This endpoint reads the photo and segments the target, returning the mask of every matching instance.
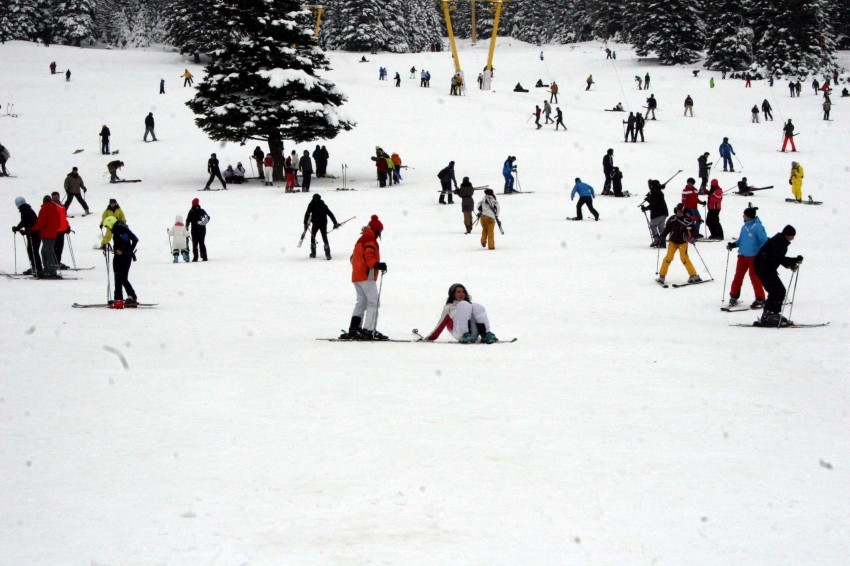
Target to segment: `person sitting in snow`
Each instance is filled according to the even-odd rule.
[[[439,322],[435,328],[424,340],[433,341],[437,339],[444,329],[448,329],[454,338],[460,342],[466,344],[474,343],[479,341],[485,344],[491,344],[498,341],[497,337],[492,333],[488,316],[485,307],[478,303],[474,303],[462,284],[457,283],[450,286],[448,293],[448,297],[441,313]]]
[[[226,183],[235,183],[235,173],[232,165],[228,165],[226,169],[223,174]]]

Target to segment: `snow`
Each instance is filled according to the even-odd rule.
[[[75,272],[75,282],[1,279],[3,347],[0,351],[0,557],[8,564],[391,564],[842,564],[849,552],[850,464],[847,369],[849,296],[844,239],[850,177],[846,99],[833,95],[833,122],[821,121],[821,99],[809,90],[791,100],[784,85],[753,81],[753,89],[705,70],[695,79],[687,66],[659,66],[616,45],[617,61],[606,61],[601,44],[547,46],[545,63],[536,46],[500,38],[495,57],[494,93],[475,90],[474,77],[486,62],[488,42],[461,45],[460,58],[470,80],[467,97],[447,97],[453,67],[450,53],[371,55],[332,53],[330,79],[350,98],[343,108],[359,125],[333,140],[284,147],[286,153],[327,145],[332,175],[347,163],[351,192],[335,192],[342,179],[313,180],[338,220],[358,217],[330,236],[334,260],[308,259],[308,247],[296,248],[309,196],[253,183],[202,194],[207,156],[216,151],[223,166],[247,161],[254,145],[212,143],[194,124],[180,76],[186,67],[200,80],[203,70],[171,52],[79,49],[8,41],[2,48],[6,94],[19,118],[0,118],[0,140],[13,154],[7,166],[18,178],[2,178],[1,226],[17,224],[16,195],[35,205],[78,165],[95,215],[71,220],[76,263],[95,270]],[[730,138],[750,183],[776,187],[747,198],[727,193],[721,218],[728,239],[738,233],[741,210],[752,200],[771,236],[790,223],[799,231],[789,253],[805,255],[792,316],[798,322],[832,321],[827,328],[779,331],[730,327],[757,315],[720,313],[727,253],[721,244],[702,244],[691,259],[709,284],[665,291],[653,282],[656,261],[638,205],[648,178],[664,179],[684,168],[666,190],[671,207],[703,150],[715,157],[723,135]],[[391,337],[407,338],[412,328],[432,329],[451,283],[461,282],[488,311],[496,336],[518,342],[493,346],[331,343],[314,339],[334,336],[347,325],[355,298],[347,260],[359,231],[372,213],[385,223],[381,257],[387,263],[378,328]],[[501,189],[501,163],[516,154],[521,188],[535,194],[499,198],[505,235],[496,234],[496,251],[482,250],[475,235],[464,235],[460,207],[438,205],[436,172],[454,159],[459,178]],[[141,241],[129,278],[150,310],[70,309],[70,304],[105,301],[107,267],[97,249],[99,215],[115,197]],[[635,199],[598,198],[601,222],[564,222],[575,213],[567,197],[575,176],[602,190],[601,158],[609,146]],[[207,263],[173,265],[165,232],[196,196],[210,216]],[[645,144],[622,144],[622,115],[601,110],[619,102],[637,111],[652,92],[659,101],[659,120],[647,122]],[[529,114],[548,95],[532,85],[557,79],[568,132],[535,128]],[[409,168],[400,187],[375,188],[373,146],[398,152]],[[105,122],[133,184],[109,185],[97,134]],[[804,194],[825,202],[821,207],[786,204],[791,159],[805,166]],[[779,154],[782,120],[791,117],[797,125],[799,154]],[[766,97],[774,107],[774,123],[751,124],[749,109]],[[158,143],[140,143],[147,112],[154,112]],[[422,90],[406,70],[414,66],[432,72],[432,88]],[[13,272],[16,259],[8,242],[0,248],[0,269]],[[402,88],[377,79],[379,65],[402,74]],[[631,77],[651,73],[653,91],[638,91]],[[715,171],[723,189],[732,190],[740,175]],[[52,61],[73,73],[71,83],[47,72]],[[695,99],[695,119],[680,116],[688,93]],[[667,281],[685,281],[685,269],[675,260]],[[593,72],[596,89],[585,93],[584,77]],[[18,237],[17,270],[27,268]],[[510,92],[517,81],[532,92]],[[747,281],[741,299],[753,301]],[[167,95],[156,94],[164,76]]]
[[[270,86],[274,88],[282,88],[294,82],[302,83],[309,91],[321,82],[301,69],[287,69],[275,68],[273,69],[256,71],[259,76],[269,81]]]

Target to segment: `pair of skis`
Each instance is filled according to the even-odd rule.
[[[454,344],[464,344],[460,342],[439,342],[426,340],[418,331],[418,329],[413,329],[412,333],[415,337],[411,339],[399,339],[369,340],[364,341],[356,340],[350,340],[335,338],[317,338],[317,340],[333,342],[379,342],[414,343]],[[511,338],[513,339],[503,341],[499,339],[491,344],[508,344],[516,342],[519,338]]]

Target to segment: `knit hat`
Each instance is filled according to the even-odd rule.
[[[719,184],[719,183],[717,179],[712,179],[710,185],[713,186],[718,186]]]
[[[317,201],[317,200],[321,200],[321,196],[318,194],[314,194],[312,198],[312,200]]]
[[[26,204],[26,202],[24,198],[20,196],[15,199],[15,203],[16,207],[19,207],[25,204]]]
[[[756,217],[757,213],[757,207],[749,207],[744,209],[743,213],[746,217],[751,219]]]
[[[49,195],[44,195],[43,200],[42,202],[45,203],[52,202],[52,197]]]
[[[192,206],[196,206],[199,205],[199,200],[198,198],[194,198],[192,201]]]
[[[376,235],[382,233],[384,227],[382,223],[379,219],[377,215],[372,215],[370,220],[368,226]]]
[[[488,188],[489,189],[484,189],[484,194],[490,196],[495,196],[493,190]]]
[[[120,206],[117,201],[116,199],[110,199],[109,201],[109,205],[111,205]]]
[[[793,226],[789,225],[786,225],[784,229],[783,227],[782,234],[784,236],[795,236],[796,234],[796,230]]]

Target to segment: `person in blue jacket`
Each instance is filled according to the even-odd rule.
[[[754,290],[756,300],[752,303],[750,309],[763,308],[765,303],[765,293],[763,285],[755,270],[754,263],[755,257],[768,239],[765,229],[757,215],[757,207],[749,207],[743,210],[743,223],[738,240],[727,244],[728,251],[738,248],[738,253],[736,269],[731,285],[729,303],[730,307],[740,303],[739,299],[745,274],[749,273],[750,280]]]
[[[504,193],[509,194],[507,193],[517,192],[514,188],[514,181],[513,172],[516,172],[517,168],[514,164],[516,157],[510,155],[504,163],[502,172],[505,179]]]
[[[734,165],[732,159],[732,155],[735,155],[735,152],[728,140],[728,137],[723,137],[723,143],[719,147],[719,153],[723,160],[723,172],[727,171],[727,166],[729,171],[734,172]]]
[[[586,204],[589,210],[594,216],[596,221],[599,221],[599,213],[593,208],[593,199],[595,196],[595,191],[591,186],[581,181],[581,178],[575,178],[575,184],[571,193],[571,201],[574,200],[575,195],[579,194],[579,199],[576,206],[576,217],[571,219],[579,221],[583,220],[581,207]]]

